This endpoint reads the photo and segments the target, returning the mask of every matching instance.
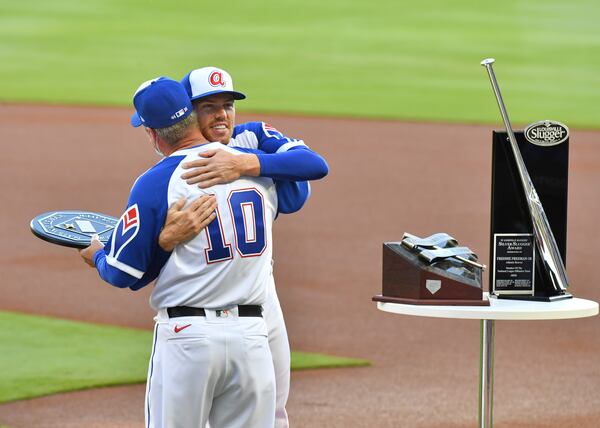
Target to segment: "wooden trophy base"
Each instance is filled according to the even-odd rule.
[[[388,242],[383,244],[383,271],[382,294],[372,297],[373,301],[419,305],[443,305],[490,306],[489,300],[483,298],[481,269],[453,258],[446,259],[432,263],[427,263],[420,259],[417,253],[406,248],[399,242]]]
[[[393,303],[417,305],[431,305],[454,306],[489,306],[490,304],[488,300],[469,300],[447,299],[417,299],[393,297],[389,297],[381,295],[377,295],[372,298],[373,301],[389,303]]]

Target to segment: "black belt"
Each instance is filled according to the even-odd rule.
[[[193,316],[206,316],[205,310],[202,308],[197,308],[185,306],[179,306],[175,307],[167,308],[167,312],[170,318]],[[262,307],[258,305],[237,305],[238,311],[238,317],[262,317]],[[226,310],[216,310],[219,317],[221,313],[226,313]]]

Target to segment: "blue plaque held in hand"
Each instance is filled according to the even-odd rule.
[[[106,244],[111,235],[113,230],[119,219],[106,215],[92,212],[78,211],[55,211],[45,213],[37,216],[31,221],[30,225],[32,233],[41,239],[59,245],[69,247],[82,249],[90,245],[93,236],[98,235],[101,242]]]

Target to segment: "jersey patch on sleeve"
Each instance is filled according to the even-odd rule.
[[[133,206],[129,207],[121,217],[113,233],[112,247],[109,256],[110,258],[118,259],[120,254],[124,249],[136,236],[140,228],[140,218],[138,206],[139,205],[135,204]]]
[[[138,212],[137,205],[132,206],[134,207],[129,208],[123,216],[123,229],[122,234],[125,235],[129,230],[138,225]]]
[[[262,125],[264,133],[269,137],[273,137],[279,139],[287,139],[283,134],[279,132],[276,128],[269,124],[263,122]]]

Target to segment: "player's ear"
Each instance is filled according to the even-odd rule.
[[[201,103],[197,101],[196,101],[192,103],[193,109],[197,116],[198,120],[198,122],[200,121],[201,113]]]
[[[150,142],[152,145],[156,153],[161,157],[165,157],[165,155],[161,149],[161,140],[158,134],[155,129],[149,128],[145,128]]]
[[[145,130],[150,142],[154,145],[157,143],[158,135],[155,130],[151,128],[145,127]]]

